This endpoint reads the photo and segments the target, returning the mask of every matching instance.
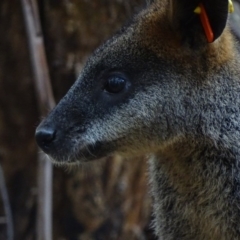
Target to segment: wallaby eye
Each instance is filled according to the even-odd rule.
[[[119,76],[109,76],[109,77],[104,87],[104,90],[110,93],[118,93],[122,91],[125,87],[126,83],[126,81],[123,77]]]

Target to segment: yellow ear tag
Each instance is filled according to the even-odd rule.
[[[195,14],[201,14],[201,8],[199,6],[197,7],[196,8],[194,11]]]
[[[228,9],[229,13],[233,13],[234,11],[234,7],[232,1],[233,0],[228,0]]]

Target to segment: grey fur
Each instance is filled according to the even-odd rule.
[[[84,162],[114,154],[125,156],[149,155],[149,173],[154,201],[154,213],[155,217],[154,228],[159,239],[167,240],[178,239],[214,240],[229,239],[240,239],[240,54],[230,32],[226,28],[220,38],[211,44],[205,43],[204,35],[199,33],[199,27],[196,28],[196,37],[194,31],[182,41],[181,35],[171,29],[171,19],[167,15],[168,3],[161,1],[154,4],[134,18],[132,23],[109,40],[90,57],[78,80],[58,105],[40,125],[37,130],[51,127],[57,130],[49,155],[58,163]],[[129,81],[129,87],[126,93],[113,95],[106,93],[103,88],[109,72],[121,72]]]

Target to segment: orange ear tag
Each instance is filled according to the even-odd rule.
[[[194,14],[195,13],[200,15],[201,22],[205,32],[206,37],[208,42],[211,43],[214,41],[214,36],[209,20],[205,9],[202,3],[200,3],[198,7],[194,10]]]

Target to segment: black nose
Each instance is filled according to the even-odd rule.
[[[41,128],[37,128],[35,135],[37,143],[42,150],[47,153],[50,151],[51,145],[52,144],[55,137],[55,130],[52,128],[48,127],[39,127]]]

